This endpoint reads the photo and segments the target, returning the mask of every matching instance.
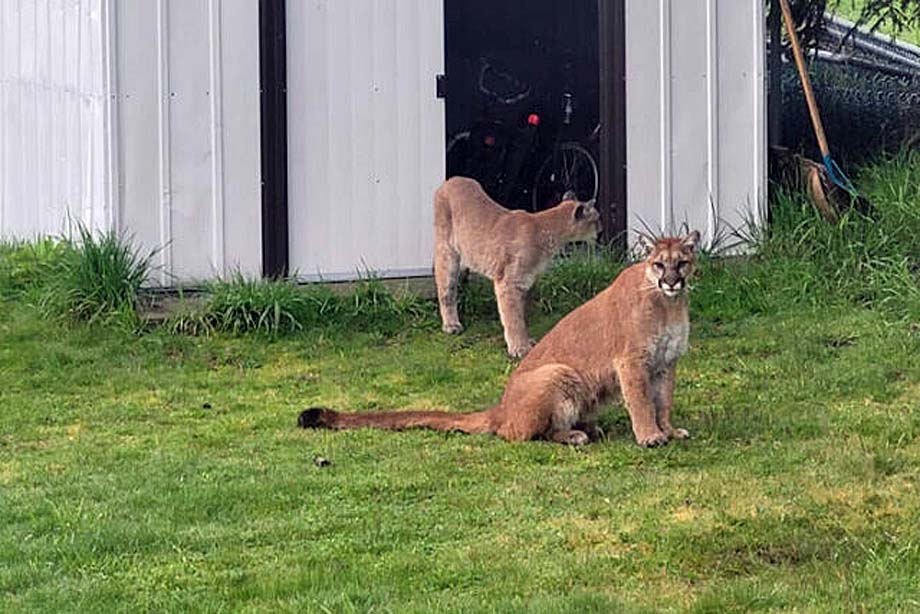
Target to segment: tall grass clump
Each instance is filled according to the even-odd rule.
[[[436,320],[436,307],[433,302],[414,294],[396,295],[389,291],[380,280],[372,278],[360,282],[350,293],[344,296],[344,304],[337,324],[353,329],[362,330],[371,330],[387,333],[397,332],[403,326],[418,326],[433,325]]]
[[[462,318],[483,318],[496,317],[498,312],[494,294],[493,284],[491,280],[476,274],[468,274],[460,279],[457,300],[458,310]]]
[[[47,315],[75,322],[92,323],[116,321],[132,326],[138,323],[138,301],[140,288],[150,274],[155,251],[144,253],[134,246],[131,240],[114,232],[95,234],[83,225],[78,225],[76,239],[63,242],[63,253],[49,270],[47,283],[43,285],[39,306]]]
[[[246,332],[261,333],[275,335],[299,331],[326,312],[331,313],[335,308],[334,296],[322,296],[318,293],[309,296],[294,284],[285,280],[261,279],[250,279],[238,272],[228,278],[210,283],[206,286],[203,303],[187,312],[181,312],[171,320],[171,326],[177,332],[193,334],[207,334],[218,331],[240,334]]]
[[[379,280],[371,279],[360,282],[348,292],[335,292],[326,286],[316,285],[300,286],[294,280],[248,278],[239,272],[227,278],[208,284],[198,304],[175,315],[168,323],[173,332],[200,335],[205,335],[219,332],[237,335],[246,334],[259,334],[273,337],[313,329],[392,332],[408,326],[415,326],[431,318],[432,310],[425,300],[412,295],[396,296],[387,290]]]
[[[859,178],[860,188],[872,204],[872,210],[865,214],[852,210],[847,210],[836,224],[826,222],[802,193],[779,192],[771,201],[771,222],[761,229],[750,225],[738,232],[747,241],[751,256],[736,260],[704,260],[694,293],[694,304],[702,314],[715,318],[774,311],[802,305],[820,306],[842,301],[882,310],[896,318],[920,319],[920,154],[913,152],[882,160],[866,168]]]

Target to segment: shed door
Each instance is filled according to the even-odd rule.
[[[435,97],[436,75],[443,72],[443,3],[430,0],[291,0],[287,2],[290,268],[302,279],[352,279],[370,273],[386,277],[430,274],[432,259],[432,195],[444,176],[445,129],[443,101]]]

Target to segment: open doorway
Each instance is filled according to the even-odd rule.
[[[574,0],[564,3],[553,0],[445,0],[446,138],[447,176],[462,175],[476,177],[495,200],[508,207],[538,211],[556,203],[571,189],[580,200],[596,199],[602,183],[599,161],[600,132],[599,0]]]

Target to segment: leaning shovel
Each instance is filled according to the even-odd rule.
[[[789,5],[788,0],[779,0],[786,28],[791,44],[795,61],[798,69],[815,134],[822,157],[824,167],[832,183],[845,191],[853,198],[859,198],[858,192],[850,180],[831,156],[809,75],[806,68],[803,54]]]

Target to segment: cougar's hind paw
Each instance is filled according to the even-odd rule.
[[[652,448],[667,445],[668,441],[668,437],[664,433],[659,431],[648,436],[637,438],[638,445],[644,448]]]

